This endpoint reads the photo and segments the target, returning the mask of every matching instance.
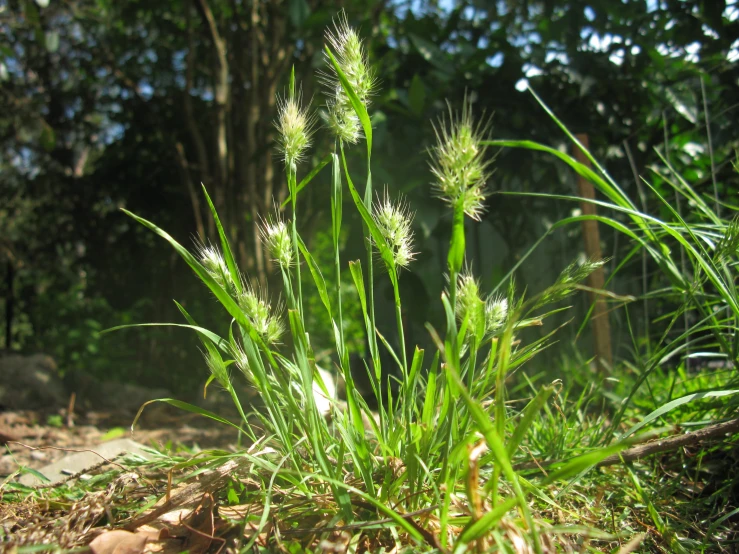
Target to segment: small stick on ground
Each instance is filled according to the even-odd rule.
[[[696,431],[663,439],[656,440],[631,448],[620,453],[608,457],[601,461],[598,466],[614,465],[622,461],[627,462],[633,461],[655,453],[672,451],[684,446],[694,445],[709,440],[731,435],[739,432],[739,419],[735,419],[723,423],[712,425]]]
[[[597,464],[598,467],[610,466],[623,462],[631,462],[656,453],[673,451],[684,446],[689,446],[699,444],[703,442],[739,433],[739,418],[710,426],[696,431],[661,439],[653,440],[607,457]],[[523,470],[538,469],[543,471],[543,467],[561,463],[566,460],[554,460],[540,463],[527,462],[515,464],[513,468],[518,471]]]

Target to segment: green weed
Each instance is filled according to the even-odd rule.
[[[125,212],[170,243],[224,308],[230,323],[224,337],[203,327],[178,303],[187,327],[198,334],[211,381],[229,392],[242,419],[238,423],[176,399],[157,399],[240,430],[259,448],[245,453],[262,485],[248,500],[261,505],[261,515],[244,550],[251,548],[273,513],[283,518],[300,514],[303,507],[283,515],[274,495],[277,489],[285,502],[301,498],[328,524],[362,532],[362,521],[378,536],[402,549],[447,551],[552,552],[600,541],[612,545],[637,526],[616,523],[612,509],[609,529],[600,531],[603,509],[571,498],[572,494],[603,499],[597,489],[618,478],[593,469],[637,440],[636,433],[651,425],[665,425],[669,414],[687,414],[699,399],[721,401],[700,417],[714,420],[729,416],[731,389],[682,377],[665,392],[664,375],[645,397],[643,386],[661,376],[663,362],[685,350],[705,349],[736,363],[739,302],[734,282],[739,226],[722,218],[677,175],[663,177],[694,206],[698,222],[687,222],[673,211],[674,221],[663,221],[640,211],[590,154],[594,171],[555,149],[527,141],[490,141],[488,123],[476,121],[469,102],[436,124],[437,145],[430,150],[433,192],[450,207],[452,226],[447,261],[447,288],[439,294],[446,318],[444,329],[427,327],[436,349],[430,353],[406,343],[399,279],[415,257],[411,206],[391,191],[376,193],[371,172],[372,138],[370,102],[376,82],[359,35],[340,16],[325,51],[326,124],[335,136],[334,149],[298,182],[315,118],[305,108],[293,73],[286,96],[280,100],[277,127],[289,193],[283,209],[264,219],[261,236],[279,271],[284,308],[271,301],[277,296],[248,281],[238,268],[216,210],[204,189],[218,232],[217,245],[203,243],[194,255],[155,224]],[[603,409],[601,384],[577,391],[562,380],[540,385],[521,377],[523,398],[511,398],[511,375],[550,344],[551,333],[528,344],[519,342],[520,331],[565,308],[551,306],[571,296],[602,259],[569,265],[551,287],[528,299],[510,283],[506,294],[485,290],[465,264],[465,218],[478,219],[483,209],[492,148],[523,147],[557,156],[596,185],[608,201],[593,201],[613,214],[596,218],[634,240],[632,256],[642,248],[652,257],[683,301],[672,320],[689,308],[697,313],[699,322],[674,339],[659,341],[652,354],[633,365],[634,377],[607,391],[614,415],[591,413]],[[300,193],[326,166],[331,172],[332,266],[321,268],[300,234]],[[306,328],[304,283],[312,282],[333,330],[333,363],[346,385],[346,404],[331,399],[330,418],[317,407],[316,392],[332,397],[318,367],[310,330]],[[359,301],[369,353],[364,363],[375,398],[365,398],[354,382],[345,335],[342,276],[348,269]],[[637,473],[628,468],[632,500],[642,506],[666,543],[677,552],[687,544],[671,529]],[[339,241],[345,206],[354,207],[364,222],[365,260],[344,260]],[[374,289],[377,279],[388,279],[393,293],[397,335],[393,341],[377,332]],[[247,415],[232,383],[239,374],[259,393],[264,409]],[[367,174],[351,174],[345,151],[364,140]],[[385,386],[382,366],[389,360],[400,379],[397,387]],[[681,266],[671,248],[683,249],[691,266]],[[590,216],[578,216],[558,222],[551,231]],[[646,411],[649,415],[629,424],[629,419]],[[710,534],[716,534],[724,519],[715,522]]]

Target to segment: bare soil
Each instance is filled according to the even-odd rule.
[[[72,426],[68,426],[66,416],[62,413],[48,413],[41,411],[10,411],[0,412],[0,444],[3,452],[0,456],[0,480],[16,471],[19,466],[39,469],[60,459],[71,451],[93,449],[106,440],[127,437],[162,451],[169,451],[197,447],[202,449],[215,448],[227,450],[236,445],[237,431],[198,415],[163,406],[156,406],[137,423],[134,433],[131,429],[133,415],[96,412],[77,414],[72,418]]]

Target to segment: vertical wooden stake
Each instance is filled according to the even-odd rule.
[[[613,362],[609,319],[606,302],[603,297],[594,293],[590,293],[590,298],[594,305],[592,323],[595,357],[601,371],[610,369]],[[581,223],[586,255],[592,259],[602,259],[598,223],[594,220],[586,220]],[[585,199],[595,199],[595,191],[593,185],[582,176],[578,176],[578,190],[579,196]],[[593,289],[599,290],[604,288],[605,280],[602,266],[588,277],[588,286]],[[581,208],[583,215],[596,215],[596,206],[588,202],[581,202]],[[579,148],[575,147],[574,156],[576,160],[590,168],[590,161]],[[589,140],[587,134],[577,134],[576,138],[585,148],[589,150]]]
[[[10,252],[7,253],[6,280],[7,282],[5,302],[5,348],[8,353],[10,353],[12,349],[13,326],[14,312],[14,269],[13,260]]]

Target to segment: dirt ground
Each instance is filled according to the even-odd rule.
[[[2,452],[0,459],[0,480],[16,471],[21,466],[38,469],[54,462],[72,451],[89,449],[93,450],[104,441],[119,438],[130,438],[142,444],[161,450],[181,450],[183,446],[189,449],[196,447],[203,449],[216,448],[227,450],[235,447],[237,439],[236,431],[200,416],[169,407],[156,406],[137,423],[135,431],[131,432],[132,415],[95,412],[74,415],[71,426],[67,426],[67,419],[63,412],[53,413],[38,411],[0,411],[0,445]]]

